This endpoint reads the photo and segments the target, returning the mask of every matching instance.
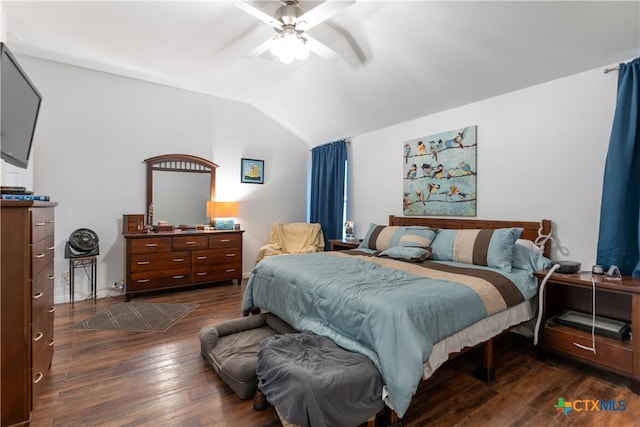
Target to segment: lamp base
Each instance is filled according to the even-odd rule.
[[[214,222],[214,229],[219,230],[233,230],[234,228],[234,222],[236,222],[232,219],[215,219]]]

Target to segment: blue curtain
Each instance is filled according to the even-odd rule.
[[[630,62],[619,66],[618,88],[616,108],[605,166],[597,254],[597,263],[607,268],[616,264],[622,274],[640,278],[640,136],[638,129],[640,118],[640,57]]]
[[[310,222],[321,224],[325,240],[325,250],[329,249],[328,239],[342,238],[344,196],[345,176],[345,163],[347,159],[347,149],[345,139],[312,148],[311,192],[310,203]]]

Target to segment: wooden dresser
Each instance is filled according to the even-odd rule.
[[[0,342],[1,364],[1,426],[28,423],[33,407],[52,362],[54,347],[54,299],[53,295],[54,277],[54,208],[58,203],[26,201],[0,201],[0,256],[1,262],[0,281],[1,329]]]
[[[125,281],[127,300],[130,300],[133,294],[148,291],[186,286],[196,284],[236,279],[239,285],[242,279],[242,241],[243,231],[230,230],[224,231],[169,233],[125,233],[126,246],[125,251],[125,264],[126,272]]]

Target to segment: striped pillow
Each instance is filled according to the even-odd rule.
[[[435,231],[427,227],[409,226],[383,226],[372,223],[359,247],[362,248],[382,251],[394,247],[420,247],[424,248],[429,247],[435,236]]]
[[[511,271],[513,258],[513,250],[515,242],[522,234],[523,228],[505,228],[501,229],[439,230],[432,244],[432,260],[453,261],[502,269],[506,271]]]

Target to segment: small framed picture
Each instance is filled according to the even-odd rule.
[[[241,160],[241,183],[247,183],[264,184],[264,160],[249,159],[243,158]]]
[[[347,241],[354,241],[355,237],[354,222],[349,220],[345,222],[344,234],[346,242]]]

